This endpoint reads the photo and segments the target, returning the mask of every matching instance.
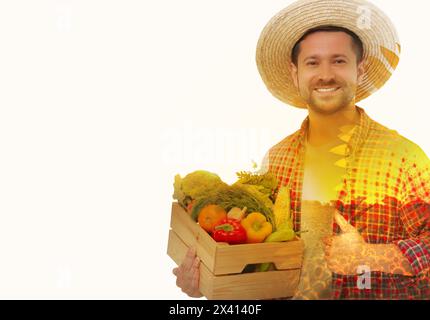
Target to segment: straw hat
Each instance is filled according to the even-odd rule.
[[[290,105],[301,108],[306,108],[306,103],[300,96],[294,85],[290,72],[291,53],[294,46],[307,30],[320,26],[329,25],[343,27],[355,33],[363,41],[366,73],[362,83],[358,87],[356,98],[356,102],[363,100],[382,87],[391,76],[398,64],[401,49],[395,27],[387,16],[376,6],[364,0],[298,0],[280,12],[271,19],[262,32],[257,47],[256,60],[259,72],[269,91],[277,98]]]

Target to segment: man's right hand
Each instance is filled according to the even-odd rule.
[[[187,253],[185,259],[179,267],[173,269],[173,274],[177,277],[176,284],[181,290],[189,296],[195,298],[199,298],[203,296],[199,290],[199,280],[200,276],[199,267],[200,261],[198,257],[196,257],[196,252],[194,248],[190,248]]]

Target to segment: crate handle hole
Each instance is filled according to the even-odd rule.
[[[249,273],[262,272],[273,271],[277,271],[277,269],[274,263],[272,262],[266,262],[268,263],[250,264],[246,265],[242,272],[243,273]]]

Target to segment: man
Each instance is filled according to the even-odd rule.
[[[266,159],[266,168],[277,177],[280,186],[288,186],[291,191],[291,205],[295,230],[308,230],[302,237],[306,246],[300,282],[294,299],[430,299],[430,161],[422,150],[412,142],[372,120],[356,104],[377,90],[388,80],[398,63],[400,47],[394,27],[387,17],[375,6],[363,0],[301,0],[286,8],[273,18],[262,32],[257,49],[257,64],[261,75],[270,92],[280,100],[290,105],[307,109],[309,115],[298,131],[271,148]],[[195,297],[201,296],[198,290],[198,260],[194,260],[195,253],[190,251],[182,265],[174,270],[178,286],[189,295]]]

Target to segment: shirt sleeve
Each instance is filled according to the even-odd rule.
[[[419,147],[415,147],[411,160],[405,168],[409,168],[407,172],[407,178],[404,185],[404,195],[400,211],[400,218],[410,238],[395,242],[410,263],[413,270],[416,275],[421,275],[425,274],[430,277],[430,161],[424,152]]]

